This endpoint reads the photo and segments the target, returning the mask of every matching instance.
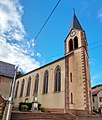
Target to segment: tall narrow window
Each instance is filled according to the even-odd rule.
[[[31,77],[29,77],[28,82],[27,91],[26,96],[29,96],[30,95],[30,91],[31,81]]]
[[[71,104],[73,104],[73,94],[71,92]]]
[[[70,82],[72,82],[72,73],[70,73]]]
[[[48,91],[48,71],[46,70],[44,74],[44,84],[43,89],[43,93],[47,93]]]
[[[58,91],[62,90],[61,89],[61,71],[60,66],[57,66],[55,70],[55,92]]]
[[[18,90],[19,85],[19,81],[17,81],[17,83],[15,93],[15,98],[17,98]]]
[[[93,104],[95,101],[94,96],[93,98]]]
[[[102,102],[102,97],[99,98],[100,102]]]
[[[70,39],[69,44],[69,52],[73,50],[73,43],[72,39]]]
[[[23,95],[24,87],[25,80],[23,78],[21,89],[20,97],[24,96]]]
[[[74,39],[74,49],[77,49],[78,47],[78,38],[76,36]]]
[[[37,95],[38,91],[39,78],[39,74],[36,74],[35,79],[34,91],[34,95]]]

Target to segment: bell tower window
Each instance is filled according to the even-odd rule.
[[[77,49],[78,47],[78,38],[76,36],[74,39],[74,49]]]
[[[69,44],[69,52],[73,50],[73,43],[72,39],[70,39]]]

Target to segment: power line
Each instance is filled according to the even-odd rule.
[[[97,48],[102,47],[102,45],[101,45],[94,47],[88,50],[92,50]]]
[[[62,53],[61,52],[55,55],[51,56],[50,56],[46,58],[42,59],[42,60],[49,61],[55,57],[62,55]],[[91,50],[96,49],[100,47],[102,47],[102,45],[101,45],[88,49]],[[78,51],[77,55],[79,53]],[[93,42],[92,44],[94,44]],[[96,42],[95,41],[95,43],[96,43]],[[62,56],[62,57],[63,57],[64,56]]]
[[[37,39],[39,35],[42,31],[45,26],[51,17],[55,10],[58,6],[61,1],[62,0],[58,0],[57,4],[55,6],[46,20],[40,29],[35,37],[35,41]]]
[[[60,55],[63,53],[61,52],[59,53],[46,58],[44,59],[49,59]]]
[[[61,0],[58,0],[58,1],[53,9],[49,15],[48,17],[38,32],[35,37],[34,40],[36,40],[51,17],[55,10],[56,9],[61,1]],[[19,62],[19,65],[21,61]],[[22,58],[24,58],[22,57]],[[54,57],[54,56],[53,56]],[[48,59],[48,58],[47,58]],[[21,59],[22,60],[22,59]]]
[[[58,1],[53,9],[44,23],[38,32],[35,37],[35,41],[36,40],[42,31],[49,20],[56,9],[61,1],[62,0],[58,0]],[[61,53],[58,53],[58,54],[51,56],[50,56],[46,58],[43,58],[46,60],[51,59],[57,56],[61,55]],[[100,41],[94,42],[88,45],[90,46],[97,43],[101,42],[101,39]],[[98,46],[94,48],[88,49],[90,50],[95,49],[102,46],[102,45],[100,46]]]
[[[100,40],[89,44],[89,46],[94,45],[92,44],[96,44],[102,41],[102,40]]]

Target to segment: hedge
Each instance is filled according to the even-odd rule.
[[[20,102],[19,105],[19,111],[22,111],[22,105],[27,105],[28,107],[27,111],[28,110],[31,110],[32,106],[32,103]],[[38,110],[40,110],[41,104],[38,102],[37,101],[38,105]]]
[[[20,102],[19,105],[19,111],[22,111],[22,105],[27,105],[28,107],[27,111],[28,110],[31,110],[32,106],[32,103]]]

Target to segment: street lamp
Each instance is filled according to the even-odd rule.
[[[7,111],[6,120],[9,120],[10,112],[12,102],[14,91],[15,84],[16,80],[16,75],[18,68],[18,66],[15,67],[15,72],[14,77],[12,83],[10,94],[8,101],[8,107]]]

